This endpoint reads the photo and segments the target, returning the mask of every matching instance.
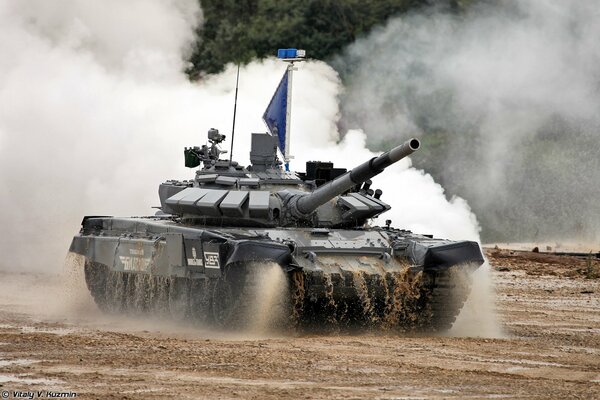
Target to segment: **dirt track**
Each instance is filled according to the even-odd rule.
[[[530,253],[512,255],[506,252],[487,252],[493,268],[491,273],[497,292],[495,299],[504,338],[436,337],[404,337],[375,335],[351,336],[314,336],[271,338],[234,337],[159,320],[137,320],[103,316],[90,304],[85,293],[65,289],[65,283],[54,276],[3,273],[0,278],[0,391],[6,391],[12,399],[15,390],[67,392],[77,393],[79,398],[117,399],[190,398],[382,398],[600,398],[600,279],[586,279],[586,260],[569,257],[544,256]],[[476,301],[469,319],[464,315],[454,334],[495,332],[477,324],[489,324],[489,318],[478,317]]]

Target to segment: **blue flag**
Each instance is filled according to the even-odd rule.
[[[286,142],[286,134],[287,122],[286,118],[287,108],[288,82],[288,74],[286,70],[263,116],[263,119],[272,135],[276,135],[278,138],[278,147],[285,156]]]

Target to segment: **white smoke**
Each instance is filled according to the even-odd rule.
[[[188,104],[195,91],[181,72],[185,65],[183,57],[192,41],[200,10],[194,0],[185,2],[165,1],[103,2],[102,6],[84,1],[43,2],[19,1],[0,2],[0,181],[3,193],[0,199],[3,232],[0,247],[3,268],[57,269],[68,246],[68,238],[77,231],[78,220],[85,214],[149,213],[148,207],[155,204],[156,183],[176,171],[175,155],[196,126]],[[166,157],[164,153],[174,139],[178,148]]]
[[[600,33],[600,9],[596,0],[510,0],[501,2],[475,1],[464,15],[435,9],[423,10],[391,20],[386,26],[350,46],[336,64],[343,71],[347,86],[342,99],[342,124],[347,128],[360,127],[368,131],[370,144],[381,145],[382,138],[406,137],[406,133],[423,136],[433,151],[419,165],[428,167],[451,191],[466,197],[482,221],[484,238],[488,240],[543,239],[570,236],[592,240],[600,238],[600,184],[600,112],[600,46],[596,43]]]
[[[223,73],[196,84],[190,83],[182,70],[201,14],[196,1],[106,1],[99,4],[83,1],[44,2],[15,0],[0,3],[0,170],[2,237],[0,242],[1,268],[56,270],[61,264],[72,237],[77,231],[83,215],[147,215],[155,212],[149,208],[158,204],[157,187],[166,179],[190,179],[194,172],[183,167],[182,147],[205,143],[208,128],[215,127],[230,135],[236,69],[231,65]],[[342,141],[336,127],[339,111],[336,97],[340,92],[340,81],[333,69],[320,62],[306,62],[295,75],[292,132],[293,167],[302,170],[307,159],[329,159],[348,169],[374,155],[365,148],[365,134],[356,131],[346,135]],[[397,226],[448,237],[478,239],[477,221],[464,201],[458,198],[448,202],[441,187],[428,175],[411,168],[407,159],[375,179],[375,186],[384,189],[383,199],[395,206],[389,214]],[[285,67],[275,59],[252,63],[241,70],[234,158],[248,163],[250,132],[265,132],[261,116]]]

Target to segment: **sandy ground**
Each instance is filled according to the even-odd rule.
[[[90,301],[86,292],[72,287],[80,277],[74,274],[67,279],[54,276],[7,273],[0,273],[0,391],[3,398],[14,398],[15,391],[31,391],[31,398],[56,394],[98,399],[228,398],[275,399],[367,398],[388,399],[412,398],[600,398],[600,279],[585,278],[600,267],[600,260],[487,250],[492,268],[478,277],[472,298],[452,331],[444,337],[405,337],[379,334],[283,337],[260,337],[227,335],[158,319],[137,319],[102,315]],[[496,293],[490,292],[489,279],[495,284]]]

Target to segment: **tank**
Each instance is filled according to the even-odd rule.
[[[241,329],[252,325],[266,313],[257,299],[271,298],[266,314],[272,327],[300,330],[345,329],[374,329],[435,332],[450,329],[470,291],[470,274],[484,262],[479,245],[472,241],[450,241],[393,227],[388,219],[385,226],[372,226],[371,220],[392,208],[383,199],[382,190],[372,190],[372,179],[391,165],[419,149],[419,140],[412,139],[347,171],[328,162],[307,161],[305,173],[287,172],[278,157],[276,136],[266,133],[252,133],[249,167],[243,167],[234,161],[221,159],[223,152],[219,146],[226,138],[215,129],[210,129],[206,145],[184,149],[185,166],[197,169],[192,180],[170,180],[159,185],[160,210],[154,216],[121,218],[100,216],[84,216],[80,233],[73,238],[70,251],[84,256],[85,281],[98,307],[108,312],[151,313],[185,319],[220,328]]]

